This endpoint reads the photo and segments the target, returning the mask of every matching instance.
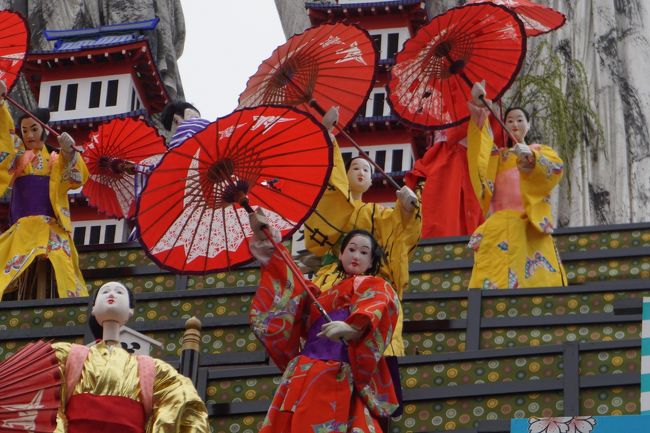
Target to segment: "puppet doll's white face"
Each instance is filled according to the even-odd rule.
[[[371,175],[372,175],[370,163],[362,158],[356,158],[351,163],[347,173],[350,188],[352,192],[360,193],[363,194],[371,187]]]
[[[372,247],[371,240],[366,236],[360,235],[353,236],[339,255],[339,259],[343,268],[348,275],[362,275],[372,266]]]
[[[98,323],[102,326],[105,321],[114,321],[122,325],[126,324],[133,314],[133,309],[129,307],[129,295],[128,291],[122,284],[115,282],[110,282],[103,285],[99,290],[94,304],[92,309],[92,313],[95,317]]]
[[[506,117],[505,122],[508,129],[512,134],[518,141],[520,143],[524,143],[525,138],[530,128],[530,125],[523,111],[518,109],[513,109],[515,110],[510,111]]]
[[[20,126],[23,143],[26,149],[36,150],[40,150],[44,146],[43,137],[43,127],[30,117],[25,117],[21,122]]]

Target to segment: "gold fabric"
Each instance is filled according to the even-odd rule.
[[[372,233],[387,254],[387,263],[382,266],[378,275],[389,281],[397,293],[400,300],[409,282],[409,258],[413,252],[420,238],[422,229],[422,221],[419,208],[405,216],[396,202],[395,208],[387,208],[375,203],[366,203],[352,198],[349,188],[349,182],[338,144],[334,140],[334,164],[327,188],[315,210],[305,223],[305,244],[307,249],[316,255],[324,258],[323,265],[314,278],[314,282],[323,290],[327,290],[344,277],[335,271],[335,262],[338,255],[339,242],[346,233],[354,229],[364,229]],[[404,348],[402,334],[403,314],[400,307],[398,322],[392,341],[385,354],[389,355],[404,356]]]
[[[165,362],[154,358],[155,366],[155,377],[153,387],[153,410],[146,427],[146,433],[210,433],[205,405],[198,395],[191,381]],[[100,396],[115,396],[140,401],[140,390],[137,357],[116,346],[109,347],[103,341],[90,348],[80,379],[71,394],[89,393]],[[72,345],[68,343],[55,343],[53,344],[64,379],[66,361]],[[66,433],[65,408],[62,406],[59,412],[55,433]],[[71,390],[62,389],[62,401],[66,401],[66,393]]]

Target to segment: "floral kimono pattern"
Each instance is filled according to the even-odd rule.
[[[4,155],[0,164],[0,194],[4,194],[10,187],[15,186],[11,194],[16,194],[15,184],[20,179],[30,177],[37,180],[44,180],[46,192],[39,198],[46,203],[37,203],[37,208],[52,209],[44,214],[32,213],[18,218],[8,230],[0,235],[0,298],[12,280],[19,276],[39,256],[47,257],[54,269],[59,297],[67,297],[88,296],[87,289],[79,267],[77,251],[71,236],[72,229],[67,191],[81,187],[88,177],[88,171],[82,159],[76,152],[70,160],[55,152],[50,153],[44,148],[40,150],[26,150],[20,140],[13,133],[13,123],[4,102],[0,108],[0,155]],[[19,198],[23,201],[36,199],[27,192],[27,196],[12,197],[12,200]]]
[[[480,128],[473,115],[468,128],[468,163],[471,182],[484,214],[488,218],[472,235],[468,246],[474,250],[474,263],[469,288],[482,288],[486,289],[565,286],[568,282],[551,234],[554,228],[550,198],[551,191],[559,182],[563,173],[563,162],[553,149],[545,145],[534,144],[530,146],[535,158],[534,166],[529,170],[518,170],[516,155],[508,149],[496,147],[488,123],[478,120],[484,125]],[[503,188],[512,190],[505,194],[518,198],[519,206],[508,206],[507,200],[502,200]],[[495,210],[497,199],[501,204]]]
[[[350,325],[366,329],[364,336],[343,346],[345,359],[316,359],[301,353],[302,344],[313,324],[320,329],[320,314],[296,278],[303,278],[293,275],[276,252],[267,265],[263,267],[261,281],[251,307],[250,320],[254,332],[266,348],[271,358],[284,373],[261,429],[261,433],[284,432],[312,432],[381,431],[376,417],[389,415],[398,407],[391,378],[383,354],[394,330],[399,302],[393,289],[384,279],[371,276],[359,276],[346,278],[326,292],[320,292],[314,285],[309,285],[327,312],[345,311]],[[328,344],[329,340],[318,337],[315,344]]]

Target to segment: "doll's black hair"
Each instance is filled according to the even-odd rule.
[[[381,266],[386,260],[386,256],[384,250],[371,233],[362,229],[356,229],[347,233],[341,242],[340,251],[343,252],[348,244],[354,236],[360,235],[369,238],[371,243],[371,267],[364,273],[367,275],[375,275],[378,273]],[[340,259],[336,268],[340,272],[345,273]]]
[[[349,160],[345,162],[345,169],[346,173],[348,172],[350,168],[353,161],[359,159],[365,160],[369,165],[371,174],[375,173],[374,172],[374,167],[372,163],[365,158],[361,156],[356,156],[349,159]]]
[[[89,311],[89,315],[88,324],[92,334],[95,339],[102,339],[103,333],[103,328],[98,322],[95,317],[92,313],[92,308],[95,304],[99,291],[103,286],[94,292],[93,297],[92,295]],[[129,298],[129,307],[133,309],[135,308],[135,296],[132,290],[127,287],[122,285],[127,290]]]
[[[516,110],[521,110],[524,115],[527,121],[530,122],[530,115],[528,111],[522,107],[518,106],[512,106],[514,107],[509,107],[505,112],[504,119],[507,118],[508,114],[513,111]]]
[[[171,131],[174,115],[178,115],[183,117],[186,109],[189,108],[199,112],[199,110],[190,103],[182,101],[175,101],[167,104],[164,108],[161,114],[161,122],[163,126],[167,131]]]

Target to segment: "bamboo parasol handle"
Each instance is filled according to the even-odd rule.
[[[285,250],[279,247],[278,243],[273,238],[268,227],[269,226],[263,226],[262,231],[275,248],[275,250],[279,252],[282,259],[294,274],[302,287],[307,293],[320,313],[327,322],[332,322],[331,318],[317,299],[315,295],[311,291],[307,285],[302,275],[302,273],[291,257],[288,257]],[[239,204],[250,214],[255,212],[250,205],[247,198],[244,197],[239,200]]]
[[[56,137],[59,137],[61,134],[39,119],[25,107],[13,98],[7,94],[3,94],[4,98],[21,111],[29,116],[42,127],[52,134]],[[79,152],[83,152],[83,147],[79,146],[80,145],[76,145],[72,147]]]

